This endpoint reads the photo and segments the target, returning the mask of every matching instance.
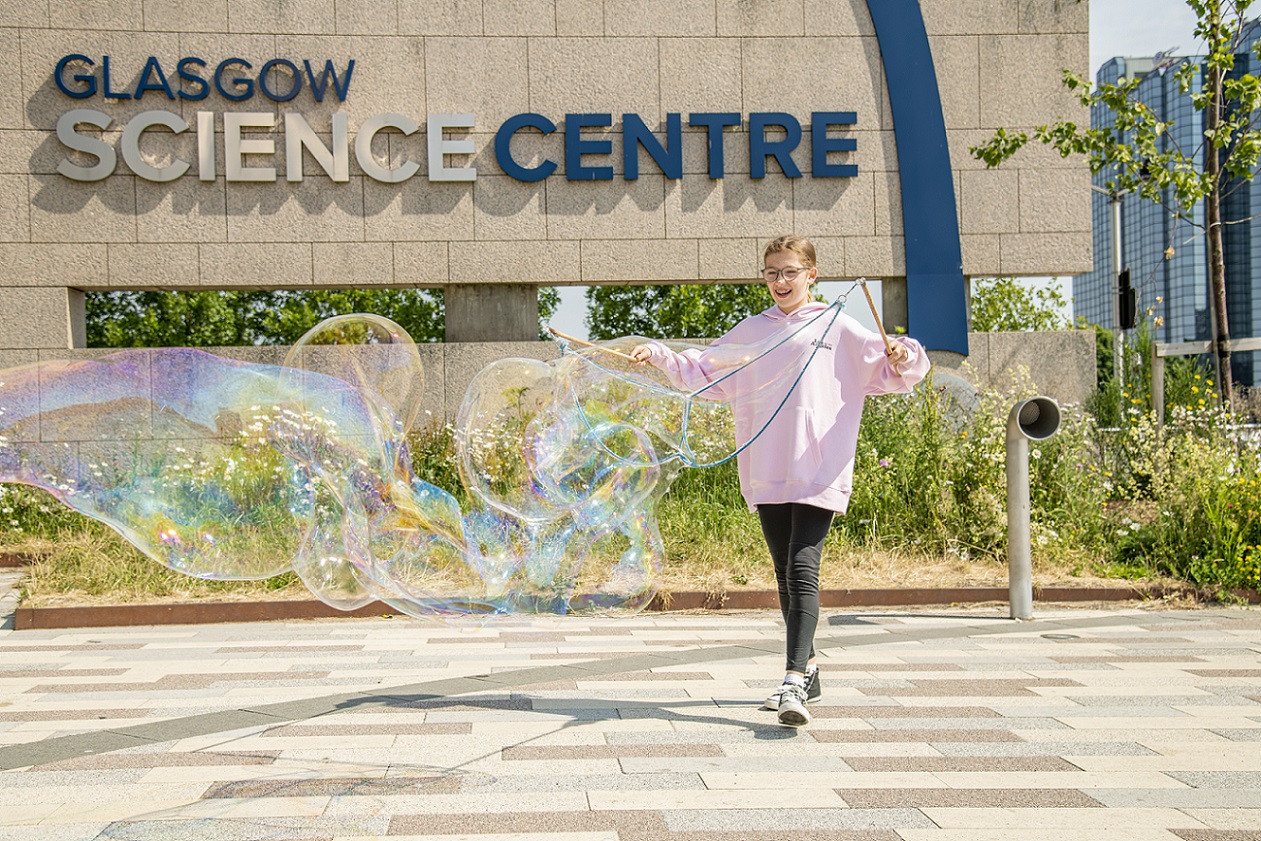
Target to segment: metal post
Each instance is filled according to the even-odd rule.
[[[1151,375],[1151,395],[1153,415],[1158,428],[1163,426],[1164,418],[1164,358],[1161,354],[1159,342],[1153,341],[1152,346]]]
[[[1010,616],[1014,619],[1025,620],[1032,618],[1033,595],[1030,527],[1029,458],[1028,440],[1040,441],[1051,437],[1058,429],[1060,421],[1059,407],[1052,399],[1040,396],[1016,403],[1010,411],[1006,439],[1009,587]]]
[[[1122,199],[1119,194],[1113,194],[1110,199],[1112,238],[1113,305],[1114,341],[1114,378],[1120,390],[1124,391],[1123,369],[1124,341],[1124,332],[1121,322],[1120,287],[1119,281],[1123,263],[1122,254],[1122,220],[1121,207]]]

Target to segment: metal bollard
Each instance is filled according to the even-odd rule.
[[[1040,441],[1050,438],[1058,430],[1060,423],[1060,410],[1054,400],[1042,395],[1015,404],[1010,412],[1006,438],[1006,462],[1008,530],[1009,592],[1010,618],[1021,620],[1031,619],[1033,598],[1030,526],[1029,459],[1029,440]]]

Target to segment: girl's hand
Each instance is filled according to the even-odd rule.
[[[895,339],[890,341],[890,346],[886,353],[887,358],[896,370],[897,366],[904,363],[909,360],[909,351],[905,345]]]
[[[642,366],[648,363],[652,355],[652,350],[646,345],[638,345],[630,351],[630,356],[634,358],[635,363]]]

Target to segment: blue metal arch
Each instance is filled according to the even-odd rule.
[[[908,331],[928,348],[968,354],[966,295],[953,176],[937,78],[919,0],[868,0],[868,8],[875,27],[891,104],[900,176],[907,280]]]

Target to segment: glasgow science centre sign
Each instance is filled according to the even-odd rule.
[[[229,57],[212,68],[202,57],[182,57],[171,75],[155,56],[147,58],[133,88],[116,89],[110,55],[97,59],[70,53],[58,61],[53,81],[64,94],[75,99],[137,100],[162,96],[171,101],[205,101],[212,89],[223,98],[238,103],[258,97],[277,103],[293,101],[306,87],[317,103],[331,95],[344,102],[350,90],[356,60],[341,65],[275,57],[262,64],[255,77],[251,61]],[[347,114],[332,113],[332,143],[327,147],[302,114],[285,113],[286,180],[303,181],[303,150],[307,151],[333,181],[348,181],[350,148]],[[789,179],[803,177],[794,156],[804,136],[799,119],[780,111],[748,114],[748,142],[752,178],[764,178],[771,157]],[[666,114],[664,144],[638,114],[622,114],[624,179],[637,180],[642,149],[670,180],[683,177],[681,113]],[[80,166],[63,159],[57,169],[63,176],[80,181],[102,180],[116,171],[116,150],[102,139],[77,132],[82,124],[108,130],[114,119],[103,111],[81,107],[65,112],[57,123],[57,136],[65,147],[97,158],[92,166]],[[275,154],[274,139],[243,136],[242,130],[275,128],[274,112],[224,112],[222,120],[226,181],[276,181],[274,167],[245,166],[244,156]],[[123,128],[119,149],[130,170],[143,179],[160,182],[178,179],[193,169],[190,162],[178,160],[160,168],[147,163],[141,151],[141,138],[151,129],[163,128],[177,134],[190,130],[187,120],[168,110],[149,110],[132,117]],[[612,155],[612,141],[584,136],[583,129],[612,126],[612,113],[570,113],[564,119],[565,179],[573,181],[613,180],[613,166],[584,164],[584,158]],[[474,114],[430,113],[426,120],[429,181],[475,181],[476,168],[447,166],[446,156],[475,153],[472,140],[446,138],[447,130],[474,128]],[[415,177],[421,166],[408,160],[395,167],[382,166],[371,153],[372,140],[387,127],[411,136],[421,128],[412,118],[396,113],[381,113],[364,120],[353,143],[355,159],[367,177],[393,184]],[[813,112],[810,117],[812,177],[854,177],[858,166],[829,162],[828,153],[855,151],[856,140],[827,134],[831,128],[856,124],[856,112]],[[549,159],[528,168],[512,158],[512,136],[528,128],[547,135],[558,131],[554,121],[538,113],[521,113],[506,119],[495,132],[494,154],[504,173],[526,183],[550,177],[559,165]],[[689,113],[688,124],[707,131],[709,178],[724,177],[724,128],[742,125],[738,112]],[[216,180],[216,113],[201,110],[196,115],[197,175],[202,180]]]
[[[80,164],[66,157],[56,167],[61,176],[84,183],[105,180],[117,170],[119,153],[137,178],[166,183],[194,174],[202,181],[216,181],[220,151],[228,182],[276,182],[280,173],[264,159],[276,153],[277,105],[303,99],[346,101],[351,91],[356,60],[271,58],[258,65],[242,57],[212,61],[188,55],[167,66],[151,55],[139,67],[117,68],[110,56],[68,53],[53,67],[53,82],[65,97],[90,105],[133,102],[197,103],[215,96],[234,104],[254,100],[268,111],[196,111],[194,126],[173,110],[158,107],[130,115],[115,146],[99,136],[114,125],[113,116],[97,107],[72,107],[58,118],[55,135],[66,149],[87,156]],[[935,70],[917,0],[884,0],[869,5],[881,51],[894,124],[901,188],[907,280],[908,330],[930,348],[967,354],[966,302],[953,178]],[[707,132],[707,177],[725,178],[726,128],[746,126],[751,178],[766,178],[769,158],[787,178],[804,178],[799,161],[810,160],[810,178],[850,179],[859,173],[856,164],[836,162],[837,153],[855,153],[858,141],[837,134],[858,121],[855,111],[817,111],[803,117],[781,112],[696,112],[685,115],[688,126]],[[304,181],[304,151],[331,181],[348,181],[350,154],[367,177],[383,183],[404,183],[421,172],[419,162],[403,159],[387,167],[372,154],[373,139],[387,128],[411,136],[422,128],[414,118],[400,113],[377,113],[362,121],[352,142],[346,113],[331,112],[328,144],[300,112],[283,111],[286,182]],[[494,129],[493,154],[504,174],[523,182],[543,181],[557,173],[559,162],[547,159],[522,162],[512,157],[512,139],[521,133],[561,134],[566,181],[613,181],[614,141],[593,131],[615,125],[613,113],[567,113],[559,129],[552,116],[529,112],[508,117]],[[638,179],[643,155],[669,179],[683,178],[682,135],[684,114],[666,113],[662,140],[637,113],[620,114],[622,179]],[[447,136],[477,127],[474,113],[432,113],[425,116],[426,178],[432,182],[472,182],[478,177],[475,167],[449,165],[448,157],[477,153],[473,139]],[[195,132],[195,162],[168,153],[162,166],[153,165],[141,150],[160,143],[159,134]],[[810,127],[810,141],[803,146],[804,126]]]

